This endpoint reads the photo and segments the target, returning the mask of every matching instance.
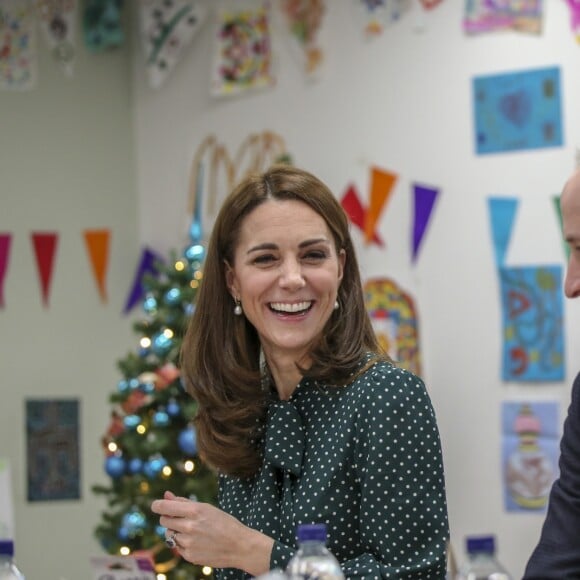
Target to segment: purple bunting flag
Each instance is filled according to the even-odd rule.
[[[415,184],[413,185],[414,195],[414,219],[413,228],[412,251],[412,260],[414,264],[417,260],[419,248],[421,244],[427,228],[435,202],[439,193],[439,189],[437,188]]]
[[[140,262],[136,272],[132,288],[127,299],[123,312],[124,314],[128,314],[138,302],[143,299],[145,292],[143,281],[144,275],[149,274],[155,276],[158,274],[156,266],[156,262],[163,261],[161,257],[148,248],[143,249]]]

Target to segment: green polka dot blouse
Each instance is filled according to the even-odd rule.
[[[275,539],[270,562],[270,568],[285,568],[297,547],[295,532],[300,523],[326,523],[328,532],[327,546],[340,561],[346,578],[369,579],[444,579],[446,570],[445,546],[449,535],[441,446],[432,404],[421,379],[386,362],[378,362],[346,387],[329,387],[305,377],[288,401],[273,400],[268,410],[264,439],[264,461],[260,472],[250,481],[227,476],[220,476],[220,507],[248,526]],[[216,570],[219,579],[243,579],[252,577],[239,569]]]

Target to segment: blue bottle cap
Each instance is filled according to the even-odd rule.
[[[10,556],[10,557],[14,556],[14,542],[11,540],[0,540],[0,555]]]
[[[471,536],[466,538],[466,543],[467,553],[471,554],[478,553],[484,553],[493,554],[495,551],[495,539],[493,535],[486,536],[476,536],[478,537]]]
[[[327,535],[326,524],[300,524],[297,529],[298,542],[313,541],[317,541],[326,542]]]

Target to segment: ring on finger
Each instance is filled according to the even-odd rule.
[[[178,532],[176,531],[172,531],[170,536],[166,538],[165,542],[167,546],[171,549],[175,549],[177,547],[177,543],[176,538]]]

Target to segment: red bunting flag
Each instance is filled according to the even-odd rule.
[[[54,233],[32,233],[31,237],[35,253],[44,307],[48,306],[48,301],[50,285],[52,277],[54,261],[58,240],[58,234]]]
[[[106,278],[109,256],[109,251],[111,232],[107,229],[100,230],[85,230],[83,233],[91,262],[93,273],[98,287],[100,298],[103,303],[107,303]]]
[[[7,271],[11,241],[11,234],[6,234],[2,233],[0,236],[0,308],[4,308],[4,282]]]
[[[358,193],[355,186],[351,184],[345,193],[341,201],[341,204],[351,222],[358,227],[361,231],[365,232],[366,211],[360,200]],[[384,243],[375,230],[372,236],[372,242],[384,248]]]

